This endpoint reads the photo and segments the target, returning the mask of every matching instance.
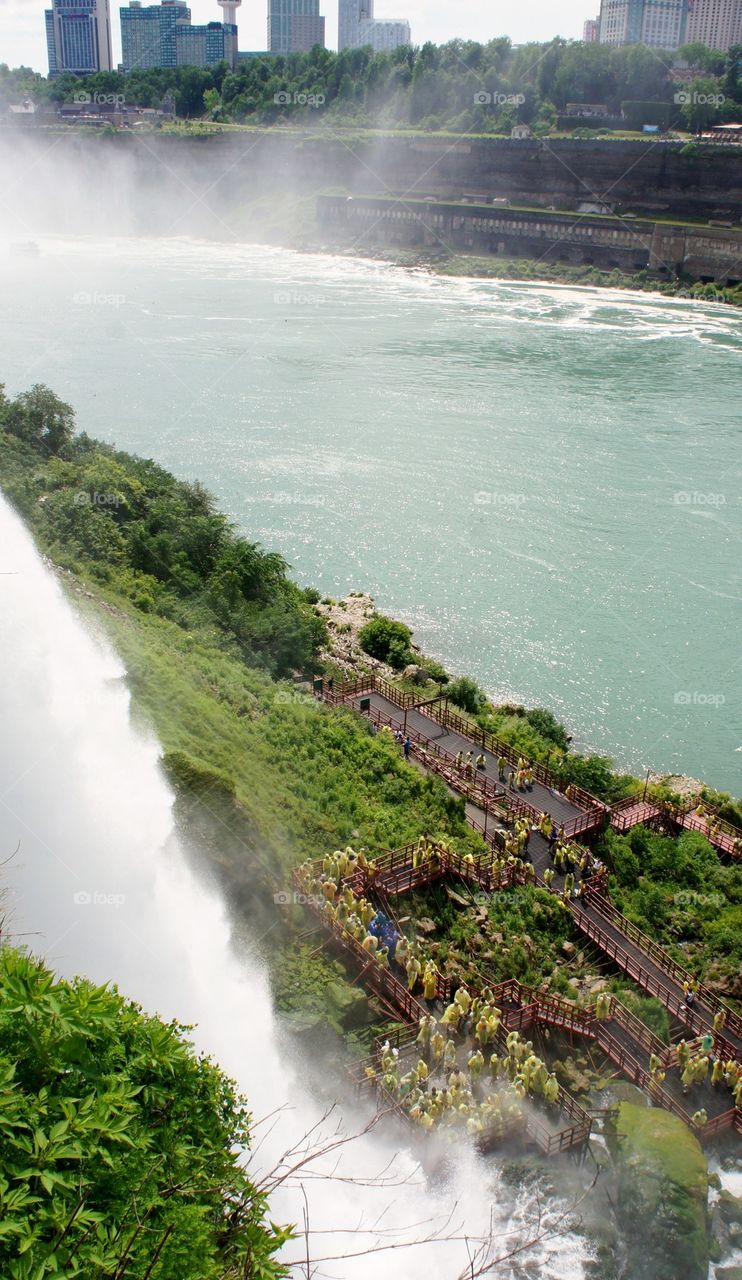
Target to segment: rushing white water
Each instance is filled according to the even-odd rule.
[[[257,1132],[265,1136],[254,1162],[263,1173],[321,1118],[320,1108],[301,1085],[302,1071],[272,1014],[267,982],[254,953],[243,954],[233,946],[227,908],[216,891],[195,878],[173,833],[172,797],[158,766],[158,745],[132,728],[125,674],[119,659],[84,628],[51,571],[43,564],[20,520],[0,497],[0,852],[17,854],[5,868],[11,933],[48,959],[64,975],[84,973],[97,981],[111,980],[150,1011],[194,1025],[193,1041],[239,1081],[257,1118],[288,1108]],[[454,1280],[464,1269],[469,1249],[493,1227],[499,1238],[493,1257],[505,1254],[534,1231],[535,1205],[531,1193],[509,1191],[494,1160],[483,1162],[462,1151],[446,1182],[427,1187],[412,1158],[377,1129],[322,1160],[305,1178],[303,1192],[294,1180],[272,1198],[274,1219],[300,1222],[306,1192],[313,1258],[323,1259],[313,1276],[360,1280],[384,1270],[385,1280]],[[589,1251],[580,1235],[566,1234],[545,1239],[518,1260],[543,1279],[579,1280]],[[400,1249],[401,1242],[419,1240],[437,1230],[457,1237]],[[301,1276],[302,1241],[286,1251]],[[509,1262],[490,1273],[504,1278],[514,1274]],[[557,1224],[559,1209],[552,1201],[545,1221]],[[358,1118],[342,1116],[346,1132],[353,1133]],[[372,1183],[386,1169],[387,1186]],[[324,1127],[328,1139],[334,1131],[335,1117]]]

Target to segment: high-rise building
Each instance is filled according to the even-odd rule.
[[[236,26],[216,21],[203,25],[179,25],[176,31],[176,53],[177,65],[201,67],[213,66],[223,61],[233,67],[237,66],[237,51],[238,35]]]
[[[600,18],[584,20],[583,28],[583,42],[591,43],[599,41]]]
[[[319,0],[268,0],[268,14],[267,21],[268,49],[271,53],[280,54],[307,50],[317,43],[324,45],[325,40],[324,19],[319,12]]]
[[[131,0],[129,7],[120,9],[122,44],[122,65],[125,73],[135,69],[145,69],[157,67],[173,67],[177,66],[176,31],[179,24],[190,24],[191,12],[184,0],[164,0],[159,4],[142,7],[140,0]]]
[[[45,21],[50,76],[70,72],[77,74],[85,74],[112,69],[112,51],[109,0],[52,0],[52,8],[45,11]]]
[[[674,49],[684,42],[689,0],[645,0],[640,41],[644,45],[661,49]]]
[[[726,51],[734,44],[742,43],[742,0],[688,0],[688,15],[684,43],[700,42],[712,49]]]
[[[651,47],[670,50],[684,44],[689,0],[602,0],[600,16],[600,31],[599,38],[601,42],[618,45],[641,43]]]
[[[359,31],[360,21],[374,19],[374,0],[339,0],[338,9],[338,47],[339,51],[349,48],[356,48],[360,46]]]
[[[368,19],[362,18],[358,25],[358,43],[360,47],[370,45],[375,52],[382,52],[389,51],[402,46],[408,46],[411,42],[411,32],[409,22],[405,19]]]
[[[130,6],[120,9],[122,40],[122,67],[127,73],[135,69],[189,65],[203,67],[226,61],[233,68],[237,62],[237,26],[230,22],[216,22],[195,26],[191,24],[191,12],[184,0],[161,0],[160,4],[142,6],[139,0],[131,0]],[[235,9],[224,4],[225,17]],[[235,5],[240,0],[228,0],[228,4]]]
[[[325,43],[325,16],[318,15],[292,15],[290,29],[290,47],[292,52],[307,52],[318,44],[324,47]]]

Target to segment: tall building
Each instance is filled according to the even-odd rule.
[[[158,5],[142,6],[140,0],[131,0],[129,7],[120,9],[122,44],[122,65],[125,73],[135,69],[145,69],[159,67],[173,67],[177,66],[176,31],[179,24],[190,24],[191,12],[184,0],[164,0]]]
[[[338,9],[338,47],[339,51],[349,48],[356,48],[360,46],[359,25],[361,21],[373,19],[374,15],[374,0],[339,0]]]
[[[318,15],[292,15],[290,29],[290,48],[292,52],[308,52],[317,44],[325,46],[325,16]]]
[[[584,20],[583,28],[583,42],[591,43],[599,41],[600,18]]]
[[[232,22],[216,22],[195,26],[191,24],[191,12],[184,0],[161,0],[160,4],[142,6],[139,0],[131,0],[130,6],[120,9],[122,41],[122,65],[124,72],[155,67],[174,67],[184,65],[204,67],[226,61],[233,68],[237,62],[237,26]],[[235,12],[232,6],[240,0],[227,0],[230,7],[224,6],[225,15]]]
[[[375,52],[382,52],[389,51],[402,46],[408,46],[411,42],[411,35],[410,26],[408,20],[392,19],[364,19],[359,20],[359,47],[370,45]]]
[[[179,25],[176,31],[176,53],[177,65],[182,66],[209,67],[224,61],[234,68],[237,64],[237,51],[238,35],[236,26],[216,21],[203,25]]]
[[[268,50],[275,55],[308,50],[316,43],[325,44],[324,18],[319,14],[319,0],[268,0],[268,15],[267,20]]]
[[[742,0],[689,0],[685,43],[701,42],[709,48],[726,52],[734,44],[742,43]]]
[[[601,0],[599,40],[603,43],[618,45],[641,43],[651,47],[670,50],[685,42],[689,0]]]
[[[53,0],[52,8],[45,11],[45,20],[49,69],[50,76],[65,73],[85,74],[112,69],[112,49],[109,0]]]

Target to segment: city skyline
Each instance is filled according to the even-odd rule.
[[[383,5],[384,16],[397,17],[397,8],[410,22],[415,43],[420,45],[429,39],[438,44],[457,37],[483,41],[506,34],[516,43],[532,40],[547,40],[557,35],[580,40],[584,21],[592,6],[583,0],[566,0],[556,16],[553,6],[544,0],[534,0],[527,6],[501,5],[494,14],[484,12],[480,0],[451,0],[431,6],[423,0],[404,0],[398,4]],[[0,31],[0,61],[12,66],[27,65],[46,75],[47,67],[44,16],[45,5],[37,0],[4,0],[2,27]],[[245,0],[238,13],[239,47],[244,50],[265,49],[267,0]],[[221,20],[217,0],[190,0],[193,23],[203,23]],[[326,41],[329,48],[337,47],[337,0],[320,0],[320,10],[326,18]],[[119,22],[113,22],[113,66],[121,62],[121,36]]]

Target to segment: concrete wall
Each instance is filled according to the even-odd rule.
[[[633,272],[648,269],[668,278],[679,274],[726,283],[739,283],[742,278],[742,230],[676,226],[652,221],[537,212],[450,203],[388,200],[370,197],[321,196],[317,204],[320,226],[341,242],[350,238],[360,250],[367,246],[402,246],[531,258]]]

